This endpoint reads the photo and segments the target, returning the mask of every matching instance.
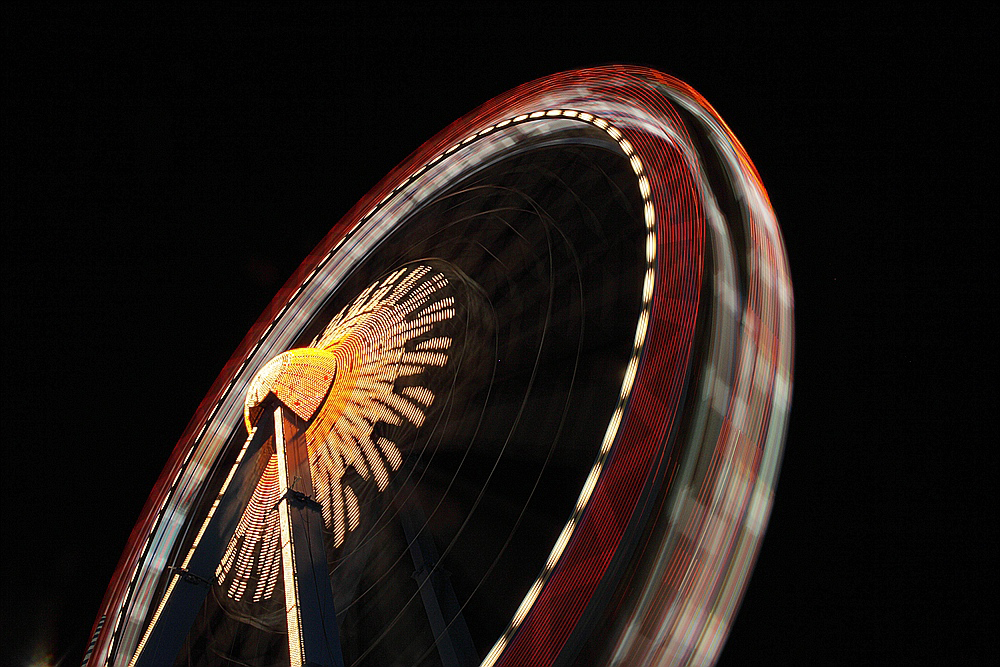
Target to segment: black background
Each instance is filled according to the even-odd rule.
[[[11,664],[78,664],[101,597],[138,513],[182,430],[219,370],[279,287],[332,225],[392,167],[456,117],[520,83],[564,69],[618,62],[648,65],[679,77],[703,93],[740,138],[762,175],[785,235],[796,297],[795,389],[786,452],[769,531],[720,664],[971,664],[996,656],[996,591],[995,458],[986,431],[997,408],[990,320],[996,315],[996,210],[993,138],[994,39],[984,16],[912,4],[873,9],[789,5],[684,7],[667,11],[616,2],[494,5],[426,10],[392,5],[330,10],[314,6],[135,9],[48,5],[3,9],[3,654]]]

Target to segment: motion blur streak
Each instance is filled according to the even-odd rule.
[[[614,508],[645,502],[657,525],[637,550],[604,615],[607,628],[603,644],[592,645],[608,664],[707,664],[717,659],[749,577],[769,515],[790,404],[793,340],[792,294],[786,256],[777,223],[760,178],[739,142],[711,106],[688,85],[656,71],[632,67],[609,67],[564,73],[522,86],[494,103],[508,114],[534,108],[567,108],[605,120],[623,136],[622,150],[637,157],[644,167],[655,215],[656,277],[647,343],[642,353],[635,385],[612,453],[566,552],[516,634],[506,638],[498,664],[548,663],[558,655],[608,572],[625,530]],[[487,104],[479,113],[486,124],[492,111]]]

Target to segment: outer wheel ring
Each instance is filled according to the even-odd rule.
[[[649,69],[611,67],[562,73],[521,86],[461,118],[418,149],[357,204],[329,233],[281,290],[227,363],[181,438],[137,523],[104,601],[90,664],[103,664],[113,650],[115,664],[138,642],[158,576],[181,535],[162,518],[184,516],[196,497],[198,484],[220,455],[231,404],[258,366],[293,336],[317,286],[326,290],[337,266],[344,268],[363,233],[414,203],[404,197],[418,182],[450,177],[446,168],[501,132],[567,122],[590,124],[606,133],[633,163],[647,226],[647,277],[632,359],[623,381],[620,400],[579,503],[539,579],[483,664],[545,664],[572,659],[598,633],[608,659],[629,661],[642,657],[675,662],[703,661],[718,654],[762,537],[781,451],[790,391],[791,361],[791,294],[783,248],[764,189],[741,147],[708,104],[683,83]],[[629,591],[622,578],[638,575],[643,582]]]

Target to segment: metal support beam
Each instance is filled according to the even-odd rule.
[[[132,667],[154,667],[164,664],[171,664],[183,645],[210,589],[211,581],[225,549],[235,532],[244,510],[258,481],[263,465],[271,455],[270,448],[263,446],[273,437],[273,427],[261,419],[261,426],[247,445],[227,484],[223,488],[203,532],[182,565],[174,567],[160,605],[134,654],[126,664]]]
[[[439,556],[432,537],[425,529],[426,521],[418,506],[412,505],[400,510],[401,522],[415,568],[413,576],[416,580],[442,663],[446,667],[475,667],[481,663],[477,653],[448,574],[439,563]]]
[[[323,536],[323,520],[320,505],[311,499],[313,492],[307,449],[303,437],[304,425],[291,411],[279,406],[274,412],[275,440],[279,463],[279,478],[284,494],[277,508],[280,513],[282,565],[284,579],[290,662],[291,666],[344,667]]]

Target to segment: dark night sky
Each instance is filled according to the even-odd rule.
[[[987,416],[996,412],[995,357],[987,341],[989,312],[996,314],[996,243],[985,230],[996,223],[995,171],[984,168],[995,139],[986,133],[993,47],[984,20],[939,8],[907,5],[886,9],[712,6],[652,15],[631,4],[565,4],[564,8],[532,4],[434,12],[386,7],[330,12],[315,9],[126,10],[52,6],[4,10],[3,157],[3,654],[20,666],[33,651],[78,665],[96,609],[137,515],[188,419],[243,336],[284,281],[334,223],[394,165],[451,121],[481,103],[527,80],[574,67],[620,62],[648,65],[682,78],[704,94],[740,138],[762,175],[785,234],[796,296],[797,343],[794,400],[783,468],[769,532],[721,664],[972,664],[996,656],[996,540],[993,447],[987,443]]]

